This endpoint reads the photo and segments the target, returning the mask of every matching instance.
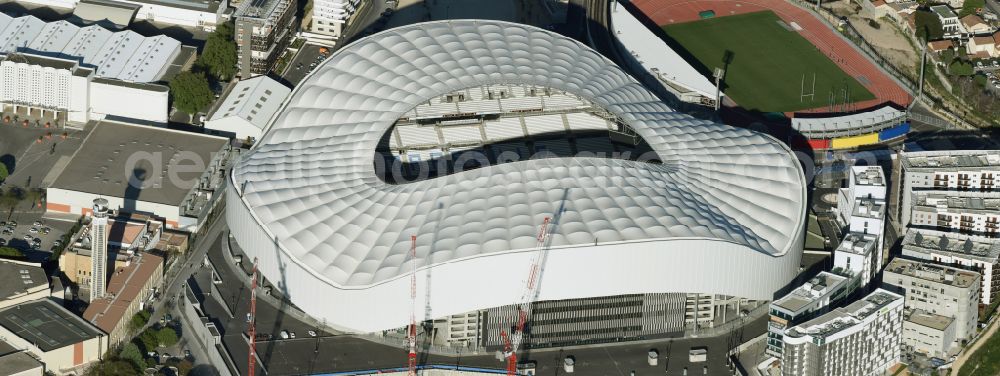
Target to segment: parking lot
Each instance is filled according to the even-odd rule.
[[[53,249],[59,246],[61,237],[73,227],[74,223],[69,222],[46,220],[41,218],[41,213],[20,213],[16,212],[7,220],[0,221],[0,246],[9,246],[20,250],[25,253],[28,260],[34,262],[39,262],[47,260]]]
[[[283,74],[283,78],[293,85],[296,85],[330,54],[328,50],[324,55],[321,50],[326,48],[313,44],[307,43],[302,46],[300,51],[294,57],[289,66]]]

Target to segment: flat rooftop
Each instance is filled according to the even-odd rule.
[[[800,337],[804,335],[809,335],[815,338],[825,338],[858,324],[864,319],[897,300],[901,300],[902,296],[881,289],[877,289],[866,297],[842,308],[838,308],[828,313],[799,325],[788,330],[788,334],[793,337]]]
[[[820,273],[801,286],[797,288],[790,293],[772,303],[772,305],[794,313],[797,313],[809,307],[822,298],[830,294],[846,284],[847,278],[824,271]]]
[[[886,186],[886,181],[885,176],[881,167],[877,166],[855,166],[851,168],[855,178],[855,182],[857,185],[870,186]]]
[[[152,278],[164,261],[162,257],[149,253],[145,253],[140,256],[134,258],[128,266],[115,270],[107,286],[107,296],[92,302],[82,316],[87,320],[106,332],[110,333],[118,323],[122,320],[130,305],[139,298],[147,281]]]
[[[55,188],[101,195],[177,206],[181,205],[188,192],[196,186],[205,168],[211,163],[213,154],[223,149],[228,144],[228,139],[219,137],[146,126],[131,125],[106,121],[100,121],[69,164],[63,170],[50,188]],[[142,182],[140,189],[129,184],[130,176],[139,176]],[[194,170],[193,166],[202,166]],[[131,158],[135,163],[129,164]]]
[[[38,369],[39,371],[45,367],[41,362],[24,351],[20,351],[0,356],[0,375],[13,375],[32,370]]]
[[[877,236],[870,234],[852,233],[847,234],[838,246],[836,250],[838,252],[846,252],[854,254],[865,255],[869,254],[874,250],[877,243]]]
[[[870,218],[880,219],[884,218],[886,205],[884,200],[871,198],[860,198],[855,200],[854,208],[851,216]]]
[[[43,298],[10,307],[0,311],[0,325],[26,341],[32,343],[45,352],[60,348],[104,335],[101,331],[67,310],[48,298]]]
[[[911,152],[903,153],[901,161],[904,168],[913,169],[927,169],[939,171],[955,170],[966,168],[1000,167],[1000,150],[962,150],[960,151],[931,151]],[[946,7],[941,5],[931,8]]]
[[[948,18],[957,17],[957,16],[951,9],[951,8],[945,5],[938,5],[930,7],[932,8],[930,9],[940,17],[944,18]]]
[[[889,272],[921,279],[927,281],[955,286],[964,288],[980,284],[981,274],[971,271],[941,265],[899,258],[897,257],[892,260],[885,268],[885,272]]]
[[[946,330],[952,323],[954,319],[950,317],[940,315],[917,309],[904,313],[904,320],[919,325],[934,329],[940,331]]]
[[[48,280],[46,274],[39,264],[34,264],[14,261],[0,260],[0,301],[15,296],[22,295],[43,286],[48,287]]]
[[[916,210],[959,209],[964,209],[965,211],[976,212],[991,213],[1000,212],[1000,192],[981,192],[959,191],[918,191],[913,194],[912,204]]]
[[[1000,255],[1000,239],[989,238],[982,236],[940,231],[935,230],[908,228],[902,243],[903,250],[922,253],[936,252],[977,259],[989,263],[996,263]]]
[[[127,3],[140,4],[149,4],[175,8],[199,11],[211,13],[216,13],[220,5],[220,1],[208,0],[119,0]]]

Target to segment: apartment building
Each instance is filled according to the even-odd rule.
[[[904,309],[904,316],[902,338],[903,350],[922,353],[930,357],[947,358],[950,349],[952,349],[956,341],[956,322],[954,318],[919,310]]]
[[[784,345],[783,338],[785,329],[801,323],[827,311],[830,306],[847,295],[848,278],[827,272],[822,272],[786,295],[772,302],[769,308],[770,319],[768,325],[766,353],[781,360]]]
[[[362,0],[315,0],[313,4],[312,13],[312,21],[310,25],[310,32],[327,38],[331,40],[336,40],[341,38],[348,19],[356,12],[359,7]],[[374,1],[374,3],[381,3],[381,1]]]
[[[902,257],[974,271],[981,275],[979,304],[990,305],[1000,291],[1000,265],[997,260],[1000,256],[1000,243],[995,239],[982,236],[930,230],[909,228],[902,241]]]
[[[297,26],[295,15],[297,0],[250,0],[241,2],[234,15],[235,19],[235,32],[234,36],[237,45],[238,65],[238,73],[241,78],[248,78],[269,73],[275,66],[279,58],[289,44]]]
[[[919,261],[895,258],[887,266],[883,274],[883,283],[886,288],[904,295],[904,308],[943,316],[954,319],[953,342],[971,338],[975,333],[975,328],[978,321],[978,305],[981,294],[981,275],[976,272]],[[957,343],[945,343],[937,353],[947,352],[951,347],[961,345]]]
[[[996,191],[995,178],[1000,176],[1000,150],[966,150],[962,151],[930,151],[902,153],[900,159],[902,173],[899,212],[895,214],[900,224],[905,226],[910,224],[911,209],[918,194],[945,191],[949,194],[953,194],[957,191],[968,191],[989,192]]]
[[[912,195],[911,205],[910,226],[984,235],[990,237],[1000,236],[1000,191],[986,192],[962,191],[933,191],[931,192],[917,192]]]
[[[865,298],[786,330],[783,337],[784,345],[782,372],[783,376],[823,376],[872,375],[879,374],[899,362],[902,335],[903,297],[883,289],[878,289]]]
[[[871,281],[873,277],[879,270],[878,265],[881,258],[880,248],[880,236],[855,232],[851,232],[846,235],[834,252],[834,271],[843,274],[850,274],[860,281],[850,288],[852,291],[858,287],[867,286]]]

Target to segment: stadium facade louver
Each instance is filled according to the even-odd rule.
[[[806,185],[801,167],[790,149],[766,135],[694,118],[672,110],[613,63],[578,42],[538,28],[499,21],[461,20],[431,22],[396,28],[357,41],[336,52],[297,86],[258,144],[232,170],[227,197],[227,218],[232,234],[248,257],[259,259],[261,273],[303,311],[336,328],[366,333],[402,327],[410,323],[410,268],[417,262],[417,320],[421,320],[508,305],[520,300],[539,227],[545,217],[554,218],[537,300],[547,301],[638,294],[679,293],[718,294],[766,301],[795,277],[800,262],[806,215]],[[414,181],[388,183],[378,175],[375,149],[414,108],[444,103],[452,93],[500,86],[545,88],[588,103],[643,140],[656,155],[656,162],[588,156],[533,159],[499,164]],[[411,235],[417,235],[417,259],[408,258]],[[495,103],[493,92],[481,102]]]

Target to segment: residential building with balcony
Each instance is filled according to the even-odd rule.
[[[848,278],[827,272],[822,272],[786,295],[772,302],[769,308],[770,317],[768,327],[766,353],[781,360],[784,343],[783,338],[785,329],[799,324],[828,311],[831,305],[846,296]]]
[[[237,45],[238,65],[238,75],[242,78],[248,78],[269,73],[275,66],[279,58],[291,41],[297,25],[295,15],[297,0],[248,0],[240,3],[234,15],[235,20],[235,31],[234,36]]]
[[[783,337],[784,347],[782,366],[782,376],[826,376],[869,375],[879,374],[899,362],[903,320],[903,300],[901,296],[885,290],[878,289],[869,295],[845,307],[836,309],[828,313],[786,330]]]
[[[942,353],[960,346],[960,341],[971,338],[974,334],[978,319],[978,305],[981,294],[981,275],[976,272],[919,261],[895,258],[887,266],[883,274],[883,287],[903,295],[905,308],[942,316],[954,319],[953,342],[943,343],[943,348],[934,349],[933,353]]]
[[[974,271],[980,274],[981,280],[979,303],[988,306],[995,300],[1000,289],[1000,265],[998,261],[1000,257],[1000,243],[995,239],[982,236],[932,230],[909,228],[902,241],[902,257]]]

